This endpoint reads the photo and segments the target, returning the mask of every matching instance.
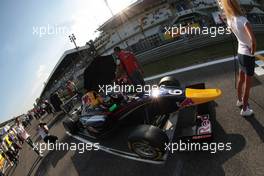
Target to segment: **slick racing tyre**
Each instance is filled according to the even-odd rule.
[[[140,125],[132,132],[128,139],[128,143],[130,150],[140,156],[141,158],[153,160],[160,160],[163,156],[165,152],[165,143],[168,143],[169,141],[168,137],[165,132],[164,132],[160,129],[154,126],[148,125]]]

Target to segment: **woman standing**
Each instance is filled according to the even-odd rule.
[[[255,112],[250,108],[248,103],[251,86],[251,81],[254,74],[255,64],[255,59],[254,55],[256,50],[256,39],[252,29],[252,27],[247,18],[243,16],[243,13],[237,0],[222,0],[222,4],[227,20],[228,25],[237,38],[238,44],[238,60],[240,68],[239,72],[239,76],[237,94],[238,98],[237,102],[237,106],[240,107],[242,106],[241,112],[241,116],[250,116]]]

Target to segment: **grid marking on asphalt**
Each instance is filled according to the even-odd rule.
[[[264,60],[263,62],[264,58],[262,55],[258,55],[257,58],[262,60],[256,60],[255,62],[256,66],[255,69],[255,73],[257,76],[261,76],[264,75]]]

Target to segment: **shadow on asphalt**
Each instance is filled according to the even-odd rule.
[[[43,158],[39,157],[38,157],[33,164],[30,169],[27,175],[28,176],[30,176],[34,170],[35,168],[41,160]]]
[[[62,121],[62,119],[67,115],[63,113],[62,113],[60,114],[53,120],[49,123],[48,122],[48,126],[50,129],[58,123]]]
[[[244,118],[252,125],[252,126],[255,130],[258,135],[262,141],[263,143],[264,141],[264,128],[262,124],[255,118],[255,115],[253,115],[249,117]]]
[[[246,143],[245,139],[242,135],[236,134],[227,134],[224,130],[222,126],[217,122],[215,108],[211,108],[212,111],[210,113],[211,115],[214,134],[214,138],[213,143],[225,143],[223,144],[231,143],[232,150],[228,151],[227,150],[219,151],[215,153],[207,152],[187,152],[179,153],[178,157],[173,157],[172,160],[168,162],[168,165],[172,165],[173,161],[181,160],[183,164],[182,169],[181,175],[207,175],[224,176],[225,174],[224,170],[222,165],[229,159],[241,151],[242,151]],[[218,105],[214,102],[211,104],[215,107]]]
[[[259,81],[256,77],[252,77],[252,88],[255,87],[262,85],[261,81]]]
[[[15,165],[10,169],[8,169],[6,173],[5,174],[5,175],[12,176],[14,174],[15,170],[17,167],[17,165]]]
[[[47,155],[43,157],[38,167],[39,168],[36,168],[35,176],[42,176],[46,175],[46,171],[48,171],[50,167],[51,168],[55,168],[58,162],[65,156],[68,151],[67,149],[63,150],[56,150],[50,151]],[[60,140],[60,143],[64,143],[63,144],[72,142],[72,139],[68,136],[66,134],[64,138]]]

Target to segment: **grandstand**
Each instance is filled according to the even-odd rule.
[[[147,60],[149,60],[148,53],[153,50],[158,50],[162,46],[165,51],[166,46],[172,45],[174,50],[176,45],[182,46],[184,41],[179,41],[186,36],[182,36],[173,38],[164,35],[164,26],[176,26],[179,24],[188,25],[205,26],[209,27],[212,26],[219,25],[216,17],[219,12],[218,6],[216,0],[196,0],[192,1],[188,0],[184,1],[174,0],[138,0],[125,9],[108,20],[97,29],[102,33],[93,42],[93,48],[89,44],[79,48],[78,50],[74,49],[69,50],[64,53],[50,75],[42,92],[40,98],[48,98],[51,93],[58,91],[63,92],[67,80],[73,80],[82,87],[81,77],[85,67],[91,60],[91,52],[94,48],[99,55],[104,55],[111,54],[115,46],[130,50],[137,54],[142,61]],[[240,0],[242,6],[246,13],[248,18],[258,30],[263,31],[264,17],[263,5],[262,7],[260,3],[264,1],[247,0]],[[226,40],[225,38],[216,40],[213,42]],[[210,39],[205,39],[207,44],[210,43]],[[203,46],[198,41],[195,45]],[[153,54],[150,54],[151,57],[154,61]],[[164,54],[163,52],[158,51],[156,52]],[[141,58],[144,56],[144,60]]]
[[[136,53],[140,53],[172,41],[165,38],[163,32],[164,26],[173,25],[180,23],[199,23],[200,26],[206,26],[215,25],[216,21],[214,14],[219,12],[217,2],[216,0],[196,0],[192,1],[188,0],[184,1],[174,0],[138,0],[127,8],[114,16],[98,28],[101,34],[94,42],[96,48],[100,54],[107,54],[111,53],[113,48],[118,45],[120,47],[129,49]],[[254,0],[240,0],[241,4],[248,15],[249,19],[254,23],[264,24],[263,6]]]
[[[89,45],[84,45],[86,46],[80,47],[77,49],[73,49],[65,51],[54,68],[50,75],[45,84],[45,86],[41,93],[40,98],[41,99],[48,99],[50,95],[51,94],[57,91],[62,91],[65,89],[66,83],[69,80],[73,80],[78,83],[81,78],[82,75],[86,65],[90,62],[92,58],[91,55],[91,50]]]

